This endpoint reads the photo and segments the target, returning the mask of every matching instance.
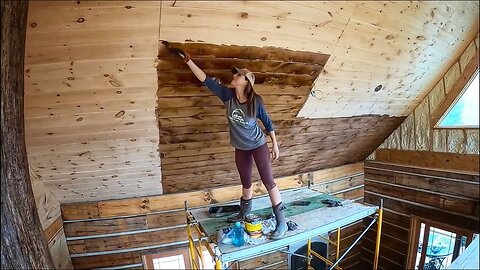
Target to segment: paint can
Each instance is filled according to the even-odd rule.
[[[254,214],[248,214],[245,218],[245,228],[248,234],[253,238],[257,238],[262,236],[262,220],[258,215]]]

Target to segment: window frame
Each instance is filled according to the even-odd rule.
[[[466,66],[458,79],[457,79],[452,87],[452,90],[446,96],[444,100],[432,114],[431,121],[433,125],[433,129],[478,129],[480,126],[458,126],[440,127],[439,125],[446,116],[451,109],[457,102],[461,97],[468,87],[472,82],[479,71],[479,51],[477,50],[475,54]]]
[[[144,269],[154,269],[153,259],[162,258],[171,256],[182,255],[184,256],[184,261],[186,269],[191,269],[192,267],[191,265],[189,252],[188,248],[182,248],[178,249],[156,253],[148,254],[143,255],[142,258]]]
[[[415,265],[420,235],[421,225],[423,222],[425,225],[424,239],[427,234],[427,239],[428,239],[430,227],[434,227],[452,232],[458,235],[463,235],[467,236],[466,247],[470,244],[473,239],[473,235],[477,232],[463,228],[421,217],[415,215],[411,215],[411,221],[408,251],[406,265],[406,269],[415,269]],[[421,261],[422,263],[422,257],[425,261],[424,255],[427,249],[422,249],[422,254]]]

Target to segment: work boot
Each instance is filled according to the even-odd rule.
[[[287,231],[288,229],[288,225],[287,227],[284,210],[286,208],[281,201],[280,203],[275,206],[271,207],[273,208],[273,212],[275,216],[276,222],[276,227],[274,231],[271,236],[271,239],[278,239],[282,238]]]
[[[227,221],[230,222],[242,221],[245,217],[247,215],[251,212],[252,206],[252,199],[246,200],[242,199],[244,198],[242,196],[240,199],[240,211],[236,216],[228,218]]]

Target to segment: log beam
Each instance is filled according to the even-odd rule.
[[[42,229],[36,207],[30,179],[25,143],[24,120],[24,58],[28,1],[1,1],[1,79],[1,157],[2,161],[1,170],[1,235],[2,239],[1,250],[1,269],[53,269],[54,265]]]

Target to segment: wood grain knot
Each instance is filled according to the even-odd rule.
[[[387,40],[391,40],[395,38],[393,35],[390,34],[385,37]]]
[[[117,113],[115,115],[116,118],[119,118],[125,115],[125,111],[123,110],[122,110]]]
[[[113,80],[109,80],[109,82],[112,86],[116,87],[120,87],[120,84],[117,82]]]

